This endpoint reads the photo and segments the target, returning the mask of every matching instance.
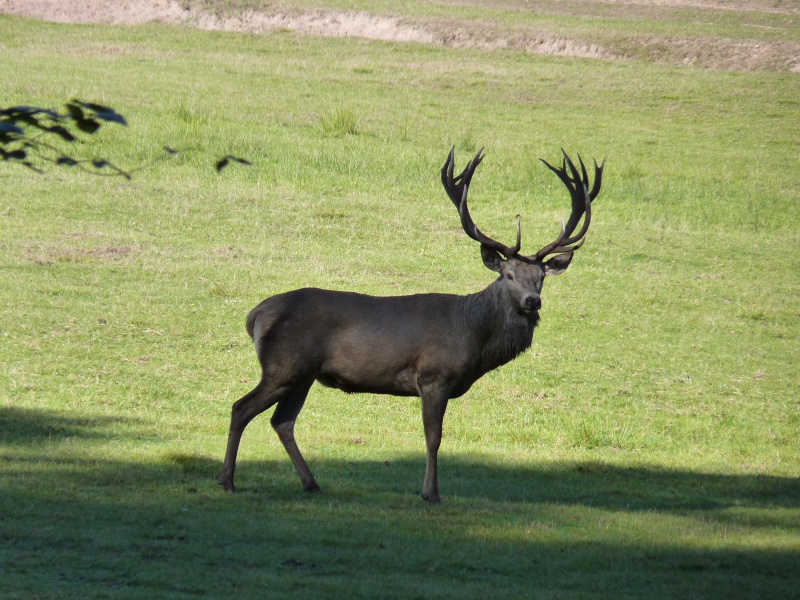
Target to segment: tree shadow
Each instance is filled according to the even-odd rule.
[[[78,420],[43,411],[3,410],[0,443],[15,445],[15,456],[26,456],[19,445],[29,443],[31,465],[7,464],[0,476],[0,571],[13,593],[8,597],[221,597],[226,595],[307,598],[332,597],[364,598],[565,597],[793,597],[800,588],[800,562],[798,558],[800,483],[797,479],[760,475],[731,475],[581,461],[510,465],[446,454],[440,462],[443,505],[431,506],[418,498],[425,464],[423,454],[370,461],[309,458],[323,493],[305,493],[289,459],[240,461],[237,470],[238,494],[225,494],[216,483],[222,457],[170,450],[145,460],[113,460],[78,454],[49,461],[49,449],[39,443],[59,429],[81,441],[115,433],[119,420]],[[741,537],[737,543],[724,542],[728,528]],[[688,534],[695,526],[703,531],[697,539]]]
[[[735,507],[767,509],[800,509],[800,479],[759,474],[723,474],[642,466],[620,466],[597,461],[563,461],[511,466],[460,457],[448,456],[440,459],[440,491],[445,499],[476,500],[498,503],[543,503],[580,505],[586,507],[638,512],[717,511]],[[385,461],[351,461],[321,460],[311,461],[311,467],[323,490],[360,488],[365,493],[383,494],[388,492],[408,494],[423,483],[424,455]],[[277,486],[285,484],[297,489],[301,486],[287,461],[240,462],[237,472],[237,485],[241,491],[248,491],[253,484],[259,491],[281,493]],[[276,474],[281,474],[280,482],[276,481]]]
[[[69,415],[52,410],[11,407],[0,407],[0,444],[9,446],[24,445],[69,438],[76,438],[84,440],[126,436],[122,431],[125,427],[142,423],[137,419],[103,416],[82,417]],[[143,437],[137,433],[136,437]]]
[[[442,475],[443,484],[447,485],[454,479],[459,480],[459,495],[482,497],[496,501],[572,503],[589,507],[614,508],[631,511],[662,511],[715,510],[738,506],[765,508],[800,508],[800,479],[757,474],[736,474],[730,475],[644,466],[622,466],[596,461],[562,461],[543,464],[511,467],[454,459],[451,474]]]

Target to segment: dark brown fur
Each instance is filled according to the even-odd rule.
[[[226,490],[233,490],[235,458],[243,429],[255,416],[277,404],[271,422],[292,459],[306,490],[319,489],[292,436],[295,422],[313,381],[347,392],[362,392],[421,397],[428,455],[423,497],[434,502],[439,500],[436,467],[443,418],[448,400],[464,394],[485,373],[511,361],[530,346],[538,319],[539,295],[546,265],[503,260],[504,274],[483,291],[470,295],[425,294],[395,297],[376,297],[353,293],[307,288],[278,295],[261,302],[247,317],[247,331],[253,338],[263,375],[257,387],[233,405],[228,451],[220,481]],[[513,270],[514,281],[506,276]]]

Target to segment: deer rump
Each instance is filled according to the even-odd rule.
[[[421,396],[425,388],[434,385],[448,390],[450,399],[465,394],[475,381],[490,370],[508,362],[531,345],[534,329],[539,319],[538,313],[523,315],[507,315],[506,321],[515,321],[515,327],[509,328],[507,322],[494,329],[480,318],[486,313],[479,306],[469,307],[476,297],[445,294],[423,294],[394,297],[377,297],[348,292],[306,288],[274,296],[262,302],[248,315],[247,329],[254,342],[259,361],[263,366],[262,378],[278,383],[294,384],[310,380],[349,393],[370,393],[403,396]],[[487,343],[498,329],[505,333],[499,348]]]

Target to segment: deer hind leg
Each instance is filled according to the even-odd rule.
[[[288,395],[294,390],[291,386],[283,386],[272,389],[263,378],[254,389],[232,405],[231,420],[225,458],[219,481],[225,491],[235,492],[233,478],[238,450],[243,432],[250,421]]]
[[[449,399],[446,394],[439,392],[434,393],[423,393],[421,398],[422,402],[422,412],[427,451],[427,460],[422,495],[423,499],[432,503],[441,502],[438,490],[438,452],[441,442],[443,420]]]
[[[313,380],[296,388],[288,395],[280,400],[271,419],[272,426],[281,441],[295,468],[302,482],[305,491],[313,492],[320,491],[319,487],[300,451],[294,437],[294,428],[297,417],[302,409],[309,390],[313,382]]]

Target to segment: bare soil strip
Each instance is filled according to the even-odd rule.
[[[290,30],[305,34],[327,36],[352,36],[389,41],[427,43],[461,48],[500,49],[518,49],[533,53],[611,59],[625,58],[597,44],[533,31],[502,33],[464,22],[449,23],[446,29],[431,22],[421,24],[395,17],[349,11],[338,11],[320,8],[301,11],[282,11],[278,9],[266,9],[227,16],[184,7],[176,0],[0,0],[0,13],[15,14],[60,23],[140,24],[154,21],[172,25],[184,25],[210,30],[256,33]],[[641,38],[631,40],[631,46],[652,59],[673,64],[728,70],[751,71],[784,71],[800,73],[800,43],[753,40]],[[604,5],[627,5],[641,9],[661,9],[665,8],[778,13],[800,17],[800,0],[605,0]],[[503,0],[498,0],[498,7],[503,6]]]

